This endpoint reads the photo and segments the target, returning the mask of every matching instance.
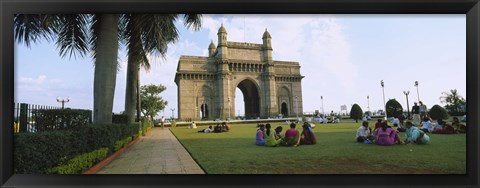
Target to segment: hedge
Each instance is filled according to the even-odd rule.
[[[91,167],[96,163],[106,158],[109,150],[108,148],[102,148],[92,152],[79,155],[70,160],[69,160],[67,164],[55,167],[49,170],[48,172],[52,174],[78,174],[85,170],[89,169]]]
[[[20,133],[15,135],[14,140],[14,172],[20,174],[41,174],[52,173],[52,168],[68,164],[68,162],[79,155],[92,152],[101,148],[108,148],[108,154],[113,152],[117,141],[137,138],[139,129],[138,124],[125,125],[113,124],[106,124],[104,125],[89,125],[80,127],[74,130],[51,131],[31,133]]]
[[[36,131],[42,131],[63,130],[74,129],[90,124],[92,120],[92,111],[88,110],[70,109],[39,109],[33,111],[33,116],[34,118]]]

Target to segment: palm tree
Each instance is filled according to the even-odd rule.
[[[140,106],[139,93],[139,68],[143,67],[147,72],[150,68],[150,64],[148,60],[147,55],[151,53],[158,53],[164,58],[167,51],[167,47],[169,43],[177,41],[179,35],[175,26],[175,22],[179,15],[177,14],[157,14],[153,15],[149,14],[125,14],[121,16],[121,24],[125,27],[122,31],[122,40],[126,43],[128,52],[127,75],[125,102],[125,111],[127,115],[128,124],[129,123],[133,122],[135,114],[135,107],[137,106],[137,115],[140,110],[138,106]],[[201,15],[193,14],[187,14],[183,16],[184,18],[184,25],[188,28],[192,28],[197,31],[201,26]]]
[[[36,43],[39,38],[52,39],[56,39],[56,43],[60,51],[60,56],[65,57],[69,52],[70,56],[78,54],[84,56],[90,50],[95,62],[94,81],[94,94],[93,123],[111,123],[117,69],[118,65],[117,59],[120,38],[129,39],[129,37],[121,37],[128,31],[120,29],[127,29],[120,20],[120,15],[116,14],[85,14],[55,15],[33,14],[29,15],[21,14],[15,14],[14,21],[15,39],[19,42],[24,42],[29,47],[31,42]],[[168,18],[175,21],[178,15],[164,17],[160,18],[153,15],[147,16],[145,15],[137,18],[142,19],[131,23],[137,23],[144,22],[144,26],[150,24],[150,27],[146,27],[143,31],[133,25],[128,28],[136,32],[131,32],[132,39],[143,42],[139,43],[132,42],[132,51],[129,46],[129,54],[133,55],[129,61],[141,62],[145,60],[147,52],[152,52],[155,47],[162,55],[164,54],[169,40],[162,41],[161,33],[156,33],[154,29],[164,27],[155,23],[170,23],[157,21]],[[200,25],[200,16],[191,16],[185,15],[185,23],[189,26],[193,25],[198,29]],[[176,32],[174,25],[172,30]],[[138,67],[138,65],[132,65],[132,67]],[[129,17],[122,15],[122,18]],[[138,36],[133,34],[138,32]],[[143,46],[138,49],[138,45]],[[158,49],[164,49],[164,51]]]
[[[60,56],[64,57],[68,54],[76,56],[78,52],[82,57],[91,51],[95,62],[94,79],[94,94],[93,123],[111,123],[112,119],[113,100],[116,80],[117,61],[118,51],[118,30],[119,14],[60,14],[56,15],[34,14],[30,15],[20,14],[16,14],[14,18],[15,39],[19,42],[24,42],[28,47],[32,41],[36,43],[40,37],[48,40],[55,39],[57,47],[59,48]]]

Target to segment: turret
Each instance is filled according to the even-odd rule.
[[[266,28],[262,38],[263,40],[263,47],[264,57],[264,61],[271,62],[272,62],[272,51],[273,51],[271,43],[271,38],[272,38],[269,32],[268,32]]]
[[[208,49],[209,51],[209,57],[213,57],[215,54],[216,48],[213,42],[213,39],[210,44]]]
[[[223,25],[224,24],[222,24],[218,31],[217,36],[218,34],[218,39],[217,54],[216,56],[221,59],[226,59],[228,58],[227,41],[227,32]]]

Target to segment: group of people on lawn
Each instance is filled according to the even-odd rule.
[[[228,132],[230,129],[230,125],[229,125],[225,122],[224,122],[221,124],[217,123],[215,127],[214,128],[211,124],[208,128],[200,130],[197,132],[204,133],[213,133],[211,132],[215,133]],[[192,127],[194,124],[193,122],[193,124]],[[196,129],[196,126],[195,127]]]
[[[426,133],[443,134],[466,133],[466,126],[460,123],[459,119],[456,117],[453,118],[453,122],[450,124],[441,120],[437,120],[437,123],[431,123],[431,119],[428,117],[424,117],[423,121],[418,125],[421,125],[421,128],[417,128],[411,121],[407,121],[404,126],[396,117],[392,118],[392,123],[398,128],[395,130],[388,125],[387,121],[383,121],[383,123],[381,119],[378,119],[373,132],[368,126],[368,121],[363,121],[361,126],[357,129],[356,138],[357,142],[361,142],[367,144],[375,143],[379,145],[409,144],[411,143],[416,144],[423,144],[427,143],[430,139]],[[406,132],[406,138],[403,142],[397,132]]]
[[[305,122],[302,127],[303,129],[301,133],[296,129],[296,123],[292,122],[290,125],[290,129],[288,129],[282,137],[281,133],[283,128],[280,125],[273,130],[271,130],[271,126],[269,123],[265,124],[259,124],[258,129],[256,133],[256,145],[263,146],[269,146],[273,147],[278,146],[293,146],[295,147],[299,145],[309,145],[316,144],[316,139],[311,127],[309,123]]]

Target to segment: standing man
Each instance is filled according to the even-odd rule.
[[[421,119],[424,119],[426,116],[427,109],[426,105],[423,104],[422,101],[419,101],[420,106],[419,107],[419,108]]]
[[[417,103],[418,102],[414,102],[414,106],[412,107],[413,119],[412,118],[413,123],[415,126],[420,124],[421,119],[420,118],[420,108]]]
[[[160,120],[161,124],[161,128],[164,128],[165,119],[163,115],[161,118],[161,122]]]

